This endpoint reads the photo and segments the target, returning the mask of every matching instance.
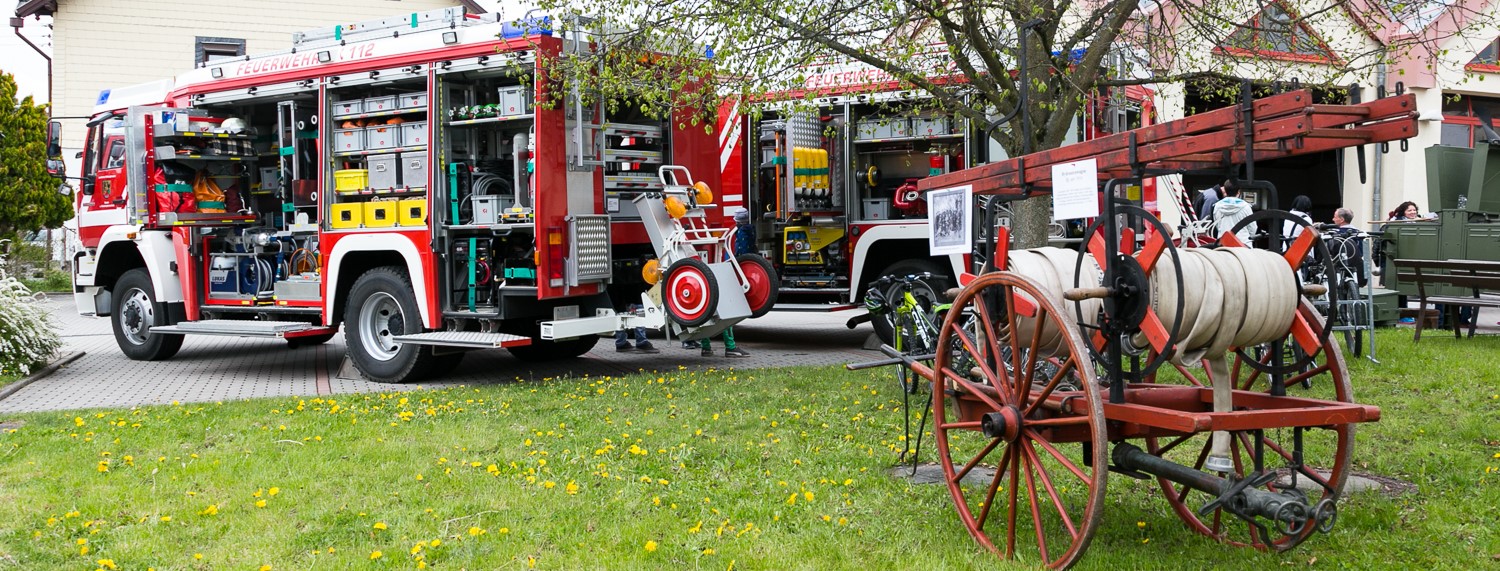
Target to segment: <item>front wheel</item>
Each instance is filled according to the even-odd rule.
[[[183,343],[183,335],[152,333],[151,327],[165,324],[165,316],[157,314],[157,304],[149,274],[143,267],[126,272],[116,284],[111,319],[113,332],[119,347],[126,356],[133,360],[148,361],[165,360],[176,354]]]
[[[713,318],[718,302],[718,286],[708,265],[697,258],[684,258],[673,263],[667,272],[664,301],[668,315],[675,321],[685,327],[698,327]]]
[[[776,274],[772,265],[767,259],[760,255],[748,253],[737,256],[736,261],[745,277],[748,287],[745,293],[751,310],[750,318],[758,318],[768,313],[776,303],[779,291]]]
[[[358,278],[351,290],[344,314],[345,333],[349,356],[356,367],[365,377],[375,382],[400,383],[416,379],[428,373],[433,359],[430,347],[400,344],[393,339],[397,336],[422,332],[422,323],[410,278],[393,266],[372,269]]]

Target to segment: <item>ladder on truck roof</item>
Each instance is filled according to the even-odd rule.
[[[1407,94],[1344,105],[1315,104],[1310,90],[1297,90],[1101,138],[919,180],[918,187],[922,192],[971,184],[975,195],[992,195],[1004,198],[1023,198],[1051,188],[1052,166],[1094,157],[1100,180],[1207,171],[1222,173],[1235,165],[1405,139],[1417,134],[1417,113],[1414,95]]]
[[[515,20],[506,20],[498,14],[467,14],[464,8],[455,6],[447,8],[412,13],[352,23],[321,27],[306,31],[293,33],[292,43],[293,49],[302,49],[341,45],[345,43],[365,41],[394,37],[407,34],[455,29],[461,27],[500,23],[504,24],[500,35],[505,38],[521,37],[527,35],[552,33],[552,18],[545,16],[532,16],[530,12]]]

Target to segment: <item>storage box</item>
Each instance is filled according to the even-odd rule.
[[[369,156],[367,165],[369,170],[369,188],[378,191],[389,191],[401,187],[399,158],[397,154],[389,154],[373,155]]]
[[[424,92],[416,92],[403,94],[397,96],[397,106],[401,109],[425,109],[428,105],[428,94]]]
[[[369,181],[368,170],[364,169],[342,169],[334,172],[335,186],[336,191],[345,193],[362,191],[369,188]]]
[[[380,112],[393,111],[397,109],[395,96],[380,96],[367,98],[363,100],[363,113],[376,113]]]
[[[427,160],[429,155],[426,151],[414,152],[402,153],[400,157],[400,183],[403,187],[413,189],[427,188],[429,181]]]
[[[360,203],[337,203],[331,205],[330,214],[330,221],[332,228],[339,229],[350,229],[360,227],[363,222],[363,209],[365,205]]]
[[[423,198],[414,198],[412,199],[405,199],[398,201],[398,212],[397,221],[400,226],[422,226],[426,224],[426,219],[427,199]]]
[[[260,167],[258,170],[258,181],[260,185],[260,190],[265,191],[273,191],[281,189],[280,174],[280,169],[276,167]]]
[[[363,100],[349,100],[347,101],[337,101],[333,102],[333,115],[336,117],[348,115],[356,115],[363,112]]]
[[[351,129],[336,129],[334,132],[334,141],[333,148],[334,152],[340,152],[361,151],[365,149],[365,130],[362,128],[353,128]]]
[[[500,206],[498,196],[480,195],[472,195],[471,200],[473,220],[468,223],[479,225],[489,225],[498,223]]]
[[[903,138],[911,136],[911,123],[906,117],[896,117],[894,118],[884,118],[879,120],[876,125],[875,132],[875,139],[880,139]]]
[[[863,212],[865,220],[889,220],[889,211],[890,199],[882,198],[868,198],[863,200]]]
[[[378,125],[364,128],[365,133],[364,150],[375,150],[393,148],[397,147],[399,143],[400,132],[399,125]]]
[[[397,202],[388,200],[373,200],[363,204],[363,223],[366,228],[378,228],[395,226],[396,221],[396,210]]]
[[[855,140],[871,140],[876,138],[879,123],[877,119],[867,118],[856,121],[855,126]]]
[[[528,86],[508,86],[499,88],[498,93],[499,103],[498,116],[510,116],[523,115],[531,113],[531,106]]]
[[[921,137],[925,137],[944,136],[952,133],[950,117],[944,116],[921,116],[912,118],[911,123],[914,136]]]
[[[399,145],[404,147],[419,146],[425,146],[428,142],[428,123],[425,121],[415,121],[397,125],[400,131],[400,141]]]

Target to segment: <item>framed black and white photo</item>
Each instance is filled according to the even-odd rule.
[[[929,191],[926,198],[929,211],[929,242],[931,255],[965,254],[971,252],[972,246],[971,223],[972,185],[966,185]]]

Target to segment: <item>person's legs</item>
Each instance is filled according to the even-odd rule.
[[[702,356],[712,356],[712,351],[710,338],[705,338],[700,341],[699,347],[700,346]]]
[[[635,334],[635,348],[643,352],[650,353],[655,353],[659,352],[648,339],[645,329],[642,327],[636,327],[634,332]]]
[[[748,352],[736,346],[733,335],[733,327],[725,328],[724,334],[726,350],[725,357],[749,357]]]
[[[615,336],[615,345],[618,352],[626,352],[631,350],[631,346],[627,339],[627,333],[624,329],[616,331]]]

